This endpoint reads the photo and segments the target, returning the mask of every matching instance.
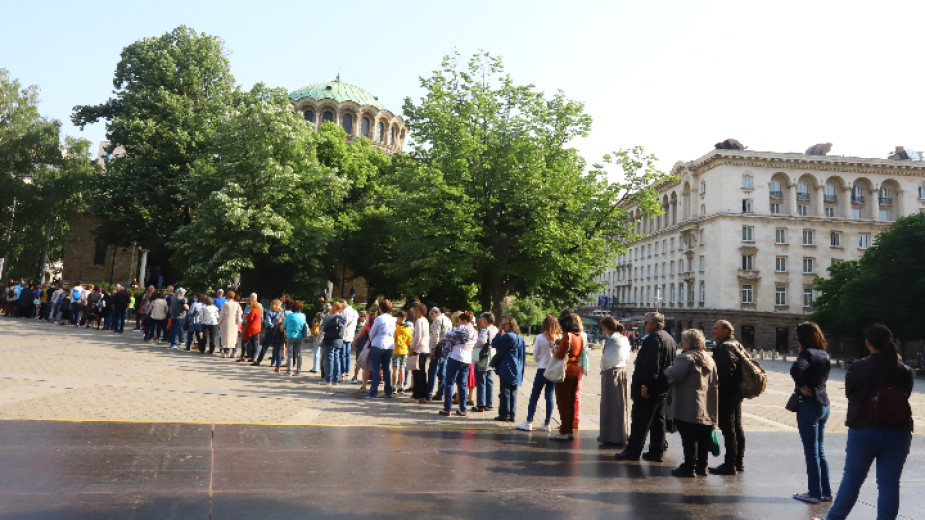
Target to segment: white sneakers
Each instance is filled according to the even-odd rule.
[[[531,431],[534,429],[531,422],[525,422],[516,426],[516,429],[526,431]],[[537,427],[536,430],[544,432],[549,432],[550,428],[548,424],[544,424]]]
[[[550,429],[549,425],[545,424],[543,425],[542,425],[537,428],[539,431],[548,432],[550,431]]]

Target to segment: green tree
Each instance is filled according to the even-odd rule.
[[[897,219],[893,226],[877,235],[875,243],[857,262],[843,262],[829,268],[830,278],[816,278],[816,288],[823,293],[814,303],[815,310],[812,318],[829,334],[848,339],[858,339],[863,328],[872,323],[881,322],[890,327],[899,338],[914,340],[925,338],[925,323],[922,319],[922,296],[925,292],[925,236],[925,214],[920,213]]]
[[[500,315],[502,302],[506,296],[534,295],[551,302],[574,303],[598,286],[594,279],[634,235],[631,218],[624,208],[633,201],[648,215],[659,211],[651,186],[668,178],[653,167],[654,159],[639,148],[620,151],[585,171],[585,162],[568,143],[587,134],[592,124],[581,103],[567,99],[561,91],[550,98],[530,86],[516,85],[496,57],[478,53],[463,67],[456,56],[446,57],[440,70],[420,81],[426,93],[418,104],[406,99],[404,109],[407,123],[416,140],[408,160],[401,164],[379,195],[391,230],[376,268],[389,277],[404,296],[460,292],[475,285],[480,307]],[[622,180],[611,182],[605,167],[622,167]]]
[[[23,87],[18,80],[12,79],[6,69],[0,69],[0,208],[4,209],[0,227],[3,231],[0,246],[0,257],[4,258],[1,276],[7,273],[20,277],[38,278],[44,253],[51,259],[60,258],[68,233],[68,223],[71,213],[79,204],[82,187],[95,169],[89,159],[89,141],[71,138],[62,140],[60,134],[60,122],[42,117],[38,110],[38,86]]]
[[[124,48],[114,76],[115,97],[99,105],[75,106],[72,122],[81,128],[99,121],[105,121],[111,152],[118,145],[125,147],[125,157],[113,157],[93,187],[90,203],[94,213],[104,220],[97,234],[108,243],[124,245],[134,242],[152,250],[153,262],[166,257],[165,244],[177,229],[191,221],[191,214],[201,199],[189,197],[192,171],[206,168],[214,160],[210,144],[215,125],[224,118],[235,90],[222,40],[181,26],[161,36],[139,40]]]
[[[516,298],[508,305],[506,314],[515,318],[525,334],[528,327],[537,327],[541,326],[544,319],[551,311],[543,300],[533,297],[529,297]]]

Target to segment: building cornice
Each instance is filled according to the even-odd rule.
[[[744,150],[714,150],[693,161],[676,163],[671,173],[678,176],[687,172],[697,176],[704,172],[717,167],[726,165],[755,168],[775,168],[802,172],[806,170],[860,174],[874,174],[912,176],[925,176],[925,162],[891,160],[887,159],[851,157],[845,156],[821,156],[790,153],[763,152]]]

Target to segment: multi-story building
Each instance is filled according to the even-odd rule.
[[[630,244],[628,252],[615,259],[614,266],[601,275],[602,294],[615,302],[612,307],[620,316],[635,316],[657,308],[666,314],[672,332],[699,327],[708,333],[715,319],[728,319],[735,325],[738,338],[748,347],[785,351],[795,349],[795,326],[810,313],[816,295],[812,281],[834,263],[858,259],[874,242],[876,235],[901,216],[925,211],[925,161],[880,159],[716,149],[694,161],[677,163],[671,171],[678,179],[657,186],[663,215],[638,221],[639,231],[646,237]]]

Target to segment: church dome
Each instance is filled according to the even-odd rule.
[[[339,103],[343,103],[349,101],[355,103],[360,106],[372,106],[385,111],[385,107],[378,99],[378,98],[362,88],[342,82],[339,76],[335,80],[327,82],[311,84],[295,91],[289,95],[291,101],[297,101],[304,98],[309,98],[318,101],[329,99]]]

